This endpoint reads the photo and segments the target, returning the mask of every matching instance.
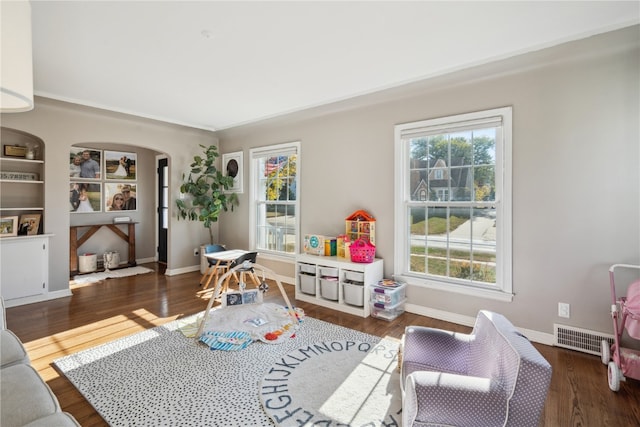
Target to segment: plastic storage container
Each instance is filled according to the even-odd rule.
[[[364,282],[364,273],[362,272],[351,271],[347,270],[343,270],[345,274],[345,280],[356,282]]]
[[[330,267],[325,267],[319,266],[318,268],[319,274],[320,276],[327,277],[338,277],[338,268]]]
[[[347,283],[343,283],[344,303],[360,307],[364,306],[364,285],[361,283]]]
[[[300,273],[304,273],[312,275],[316,275],[316,266],[312,264],[299,263],[299,269]]]
[[[321,296],[326,299],[336,301],[338,300],[338,282],[337,278],[333,279],[321,278],[320,281],[320,288]]]
[[[315,295],[316,293],[315,279],[316,279],[315,275],[303,274],[302,273],[299,275],[300,283],[300,291],[306,294]]]
[[[386,306],[393,306],[404,300],[406,295],[406,283],[401,283],[386,281],[383,283],[396,283],[393,285],[381,285],[380,283],[371,287],[370,299],[372,303],[377,303]]]
[[[370,302],[371,316],[377,318],[389,321],[393,320],[397,317],[404,312],[404,306],[405,300],[403,300],[398,303],[394,305],[385,305],[383,304]]]

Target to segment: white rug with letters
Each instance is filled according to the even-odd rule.
[[[56,360],[54,364],[74,385],[111,426],[213,426],[238,427],[273,426],[277,417],[279,425],[304,425],[293,419],[306,420],[303,410],[315,414],[306,425],[333,417],[337,402],[342,401],[344,410],[354,414],[350,426],[401,425],[400,393],[397,373],[388,371],[396,363],[393,359],[392,341],[307,317],[296,332],[296,336],[277,345],[257,342],[240,351],[213,350],[180,332],[185,323],[183,319]],[[299,364],[310,367],[325,358],[325,367],[307,370],[307,378],[300,377],[290,383],[292,404],[299,406],[298,416],[283,420],[273,398],[284,400],[284,396],[268,395],[267,382],[278,381],[273,367],[281,365],[292,366],[293,358],[300,358],[301,352],[307,352],[309,359]],[[373,410],[370,421],[365,420],[363,413],[372,409],[367,403],[370,398],[377,408],[386,405],[386,410]],[[381,346],[389,346],[388,352],[378,352],[382,358],[371,359],[372,351]],[[324,352],[327,358],[308,353],[308,348]],[[304,395],[316,395],[315,403],[302,399]],[[350,385],[351,389],[343,389],[340,378]],[[332,413],[324,413],[323,406],[332,408]]]
[[[398,340],[381,339],[376,343],[345,340],[327,340],[300,347],[281,358],[270,368],[262,380],[260,388],[260,397],[266,412],[280,426],[399,426],[401,422],[401,399],[397,364]]]

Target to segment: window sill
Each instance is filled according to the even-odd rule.
[[[449,283],[445,284],[425,279],[422,279],[410,276],[395,275],[394,278],[407,282],[408,285],[441,291],[454,293],[506,302],[512,302],[514,294],[499,290],[487,289],[467,286]]]
[[[258,257],[267,260],[274,261],[286,263],[295,264],[295,260],[296,256],[295,254],[288,255],[284,255],[272,252],[256,250],[258,253]]]

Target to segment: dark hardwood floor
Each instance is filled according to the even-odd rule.
[[[7,325],[25,344],[33,364],[57,396],[63,409],[74,415],[83,426],[103,426],[107,425],[75,388],[51,365],[54,359],[89,348],[204,310],[207,301],[196,296],[200,275],[196,272],[170,277],[164,275],[162,265],[145,264],[158,273],[108,280],[94,284],[71,287],[74,296],[7,309]],[[564,349],[534,344],[553,367],[552,381],[540,426],[640,426],[640,381],[630,379],[622,383],[620,391],[616,393],[609,390],[607,383],[607,370],[598,357]],[[467,332],[470,328],[408,313],[403,314],[392,322],[371,318],[361,318],[299,301],[294,304],[305,310],[306,315],[378,336],[389,336],[400,338],[406,325],[413,324]],[[269,300],[281,301],[281,296],[274,285],[267,295]],[[293,301],[293,286],[285,285],[289,298]]]

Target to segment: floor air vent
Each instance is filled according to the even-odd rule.
[[[554,324],[554,333],[555,341],[554,345],[595,355],[601,355],[601,342],[604,338],[612,345],[614,341],[614,336],[610,334],[606,334],[594,331],[564,325]]]

